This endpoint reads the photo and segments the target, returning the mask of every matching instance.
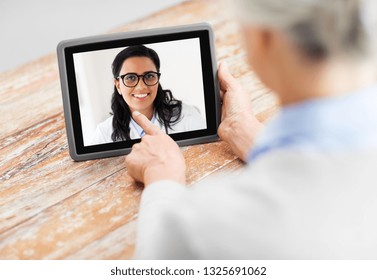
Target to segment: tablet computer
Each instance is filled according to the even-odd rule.
[[[220,101],[217,77],[217,65],[215,57],[213,33],[209,24],[196,24],[192,25],[139,31],[106,35],[63,41],[59,43],[57,50],[64,110],[69,149],[72,159],[78,161],[128,154],[133,146],[144,136],[144,131],[132,118],[132,112],[136,110],[144,114],[157,126],[168,134],[181,146],[201,143],[218,140],[217,131],[220,119]]]

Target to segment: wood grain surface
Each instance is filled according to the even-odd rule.
[[[129,259],[132,255],[134,246],[136,222],[142,186],[135,184],[128,175],[124,165],[124,157],[119,157],[81,162],[73,162],[69,156],[68,152],[56,55],[51,54],[12,70],[0,74],[0,237],[0,259]],[[217,59],[221,61],[227,61],[233,73],[246,88],[258,118],[263,121],[270,117],[278,107],[275,97],[261,84],[247,65],[245,53],[241,45],[242,40],[238,25],[219,1],[204,1],[196,0],[180,4],[133,23],[125,25],[110,32],[118,32],[201,22],[209,22],[215,30]],[[226,170],[235,171],[242,168],[242,164],[223,141],[182,148],[187,164],[187,177],[190,185],[208,176]]]

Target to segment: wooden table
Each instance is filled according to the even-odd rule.
[[[56,55],[52,54],[12,70],[0,74],[0,211],[0,259],[127,259],[132,256],[135,237],[135,226],[142,186],[136,185],[128,175],[124,163],[124,157],[119,157],[81,162],[73,162],[68,154],[61,95]],[[201,22],[209,22],[214,28],[216,38],[217,60],[227,60],[233,73],[246,87],[258,118],[262,121],[271,116],[277,107],[276,99],[258,80],[247,66],[245,52],[241,47],[239,27],[219,1],[201,1],[197,0],[183,3],[141,20],[111,31],[116,32]],[[226,170],[238,170],[242,164],[223,141],[209,144],[192,146],[182,149],[187,163],[187,177],[190,185],[212,174]]]

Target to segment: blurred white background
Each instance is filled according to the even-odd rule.
[[[91,0],[34,0],[30,1],[20,0],[0,0],[0,38],[1,42],[0,61],[0,72],[14,68],[42,56],[56,51],[56,46],[61,40],[100,34],[131,21],[141,18],[178,3],[183,2],[183,0],[164,0],[160,1],[150,0],[109,0],[105,1]]]

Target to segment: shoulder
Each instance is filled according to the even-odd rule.
[[[100,144],[112,142],[111,136],[113,131],[112,120],[113,122],[113,116],[110,116],[105,120],[98,124],[95,131],[94,136],[91,142],[93,143],[91,144]]]
[[[109,138],[106,136],[110,135],[110,138],[113,131],[113,126],[112,124],[113,120],[113,116],[111,116],[109,117],[97,125],[96,133],[100,132],[102,134],[107,138]]]
[[[182,102],[182,115],[189,116],[200,116],[200,114],[199,109],[198,109],[195,107],[191,105],[186,104]]]
[[[182,109],[181,113],[180,120],[172,125],[172,129],[170,130],[169,128],[169,133],[175,133],[196,130],[205,129],[206,127],[206,122],[196,107],[183,103],[182,104]]]
[[[377,211],[375,182],[377,181],[375,166],[377,155],[358,154],[338,155],[302,153],[298,151],[279,151],[265,155],[234,175],[222,175],[206,179],[189,189],[166,182],[159,182],[160,186],[152,186],[143,193],[140,218],[145,221],[146,202],[161,200],[167,202],[166,197],[173,197],[171,204],[161,208],[161,219],[168,228],[174,227],[174,231],[163,232],[161,237],[168,249],[173,239],[177,240],[183,250],[190,248],[185,252],[176,252],[172,249],[166,253],[191,254],[193,246],[198,249],[194,252],[202,258],[243,258],[247,259],[278,258],[366,258],[375,257],[376,246],[369,246],[377,233],[377,229],[374,225]],[[149,222],[156,219],[156,204],[151,204]],[[340,231],[349,239],[345,250],[343,238],[338,239]],[[359,238],[361,225],[364,231],[363,240]],[[358,217],[363,217],[362,223]]]
[[[336,155],[313,153],[306,153],[298,151],[281,151],[271,153],[252,163],[241,172],[231,176],[223,176],[199,183],[202,186],[194,188],[196,209],[201,210],[197,214],[202,220],[197,226],[197,230],[210,223],[215,215],[233,217],[238,217],[228,222],[229,228],[243,228],[238,235],[238,240],[254,240],[266,244],[265,251],[271,252],[270,258],[290,257],[298,258],[311,256],[317,258],[345,258],[352,257],[344,248],[337,236],[345,227],[350,238],[349,247],[360,253],[357,257],[370,256],[370,252],[360,250],[363,246],[367,246],[366,240],[377,234],[377,228],[371,223],[366,222],[364,225],[368,233],[365,242],[357,241],[358,227],[361,222],[347,218],[352,217],[365,217],[365,221],[374,221],[376,216],[377,207],[375,203],[365,204],[366,198],[377,197],[377,191],[374,186],[377,179],[377,175],[374,170],[377,159],[377,154],[372,155],[360,154]],[[232,251],[238,244],[232,232],[223,232],[235,242],[228,249],[239,257],[243,251]],[[248,254],[243,257],[254,258],[264,258],[262,251],[252,253],[252,245]],[[223,215],[219,215],[218,210],[223,205],[228,205],[227,209],[223,211]],[[328,249],[321,246],[330,240],[331,245]],[[259,229],[251,227],[252,223],[262,225]],[[289,247],[291,243],[303,244],[294,248]],[[213,227],[220,225],[221,221],[215,219]],[[210,204],[205,197],[216,197]],[[317,234],[319,229],[328,234],[322,236]],[[304,244],[312,244],[308,252]],[[300,221],[300,229],[297,228],[297,221]],[[359,167],[363,166],[362,175]],[[223,256],[230,256],[229,252]],[[208,234],[207,239],[211,238]]]
[[[111,116],[109,117],[105,120],[100,123],[99,123],[97,127],[101,129],[101,130],[106,129],[107,129],[111,128],[112,131],[112,129],[113,116]]]

